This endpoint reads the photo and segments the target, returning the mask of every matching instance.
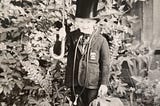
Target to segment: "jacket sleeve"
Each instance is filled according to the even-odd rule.
[[[101,84],[105,84],[105,85],[109,86],[109,48],[107,40],[104,38],[102,42],[102,43],[100,51],[100,66],[102,74],[102,75],[101,78],[102,76],[101,80]]]

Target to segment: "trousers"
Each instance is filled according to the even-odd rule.
[[[98,93],[98,89],[90,89],[79,86],[78,86],[76,87],[75,88],[75,93],[79,95],[77,102],[77,105],[75,106],[89,106],[89,103],[95,99],[97,98]],[[74,92],[72,88],[71,91],[71,99],[74,103],[75,99],[75,95],[76,96],[73,92]]]

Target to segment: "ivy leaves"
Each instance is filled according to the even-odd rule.
[[[19,69],[20,68],[19,63],[20,62],[16,59],[15,58],[14,56],[9,53],[8,53],[5,51],[2,52],[1,50],[0,61],[0,87],[1,91],[0,89],[1,93],[0,91],[1,94],[3,91],[4,95],[10,94],[12,91],[16,86],[20,89],[22,89],[24,86],[23,79]]]

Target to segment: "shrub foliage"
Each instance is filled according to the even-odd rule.
[[[65,25],[66,29],[74,30],[74,17],[76,5],[75,4],[76,0],[0,0],[0,101],[1,105],[6,104],[9,106],[54,106],[58,106],[62,105],[67,106],[71,105],[71,102],[69,98],[69,89],[64,86],[64,76],[66,61],[65,57],[58,60],[52,57],[50,53],[50,48],[54,46],[57,42],[60,31]],[[129,67],[129,71],[132,72],[135,70],[140,70],[141,72],[145,72],[145,70],[141,68],[143,62],[149,66],[148,63],[150,55],[150,51],[146,53],[146,48],[135,48],[132,46],[132,42],[134,35],[132,31],[132,23],[136,22],[137,17],[133,16],[129,16],[127,13],[132,9],[132,5],[137,2],[146,0],[118,0],[117,5],[113,6],[112,0],[100,0],[98,6],[98,17],[100,18],[99,27],[102,27],[102,31],[101,34],[106,37],[109,43],[110,49],[111,61],[110,67],[112,75],[111,76],[111,88],[112,94],[120,97],[124,97],[129,92],[136,91],[137,94],[139,94],[137,90],[146,88],[142,86],[135,87],[134,90],[121,80],[120,76],[123,62],[126,61]],[[158,102],[159,96],[151,95],[155,98],[156,103]],[[138,62],[138,67],[139,68],[135,67],[135,62]],[[137,80],[137,75],[132,78]],[[145,101],[141,100],[140,103],[143,103]],[[67,50],[65,54],[67,56]],[[151,86],[150,84],[145,86]],[[132,97],[129,99],[132,100]],[[141,83],[145,80],[141,81]]]

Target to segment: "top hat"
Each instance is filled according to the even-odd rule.
[[[75,5],[77,5],[76,10],[76,15],[75,13],[76,18],[81,18],[94,19],[95,18],[97,14],[97,10],[98,0],[77,0],[77,4]]]

